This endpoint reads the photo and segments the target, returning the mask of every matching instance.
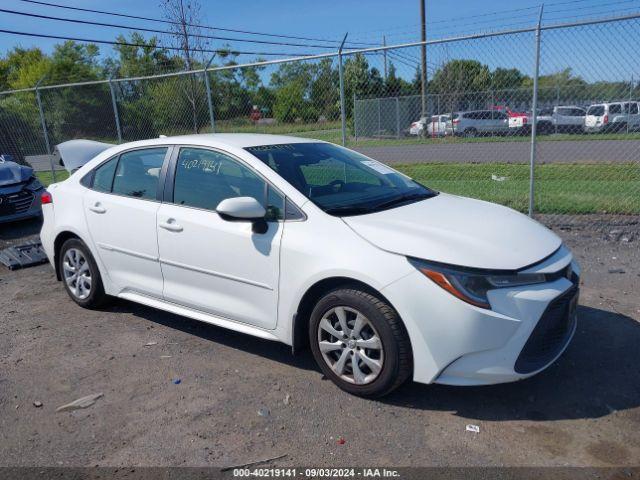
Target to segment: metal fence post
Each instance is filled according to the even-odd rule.
[[[630,130],[629,129],[629,124],[631,113],[631,104],[633,93],[633,84],[634,86],[633,73],[631,76],[629,91],[629,94],[627,112],[626,133],[628,134]]]
[[[49,158],[52,177],[53,182],[57,181],[56,180],[56,176],[51,148],[45,118],[41,100],[39,88],[39,85],[42,80],[41,78],[37,83],[35,88],[37,104],[38,104],[39,114],[43,131],[45,143],[47,151]]]
[[[399,97],[395,97],[396,109],[396,136],[399,140],[400,136],[400,114],[399,101]]]
[[[358,131],[357,128],[357,115],[356,104],[357,106],[356,99],[356,95],[354,91],[353,98],[353,117],[354,137],[354,141],[357,142]]]
[[[379,97],[377,100],[377,131],[376,135],[379,136],[381,132],[381,100]]]
[[[559,106],[560,104],[560,87],[558,83],[556,83],[556,104],[554,105]],[[555,132],[557,135],[558,131],[558,123],[556,119],[555,124]]]
[[[536,148],[537,144],[536,133],[537,135],[537,115],[538,87],[540,56],[541,26],[543,11],[543,4],[540,8],[539,18],[535,34],[535,40],[536,44],[535,51],[535,64],[533,84],[532,114],[531,137],[530,160],[530,174],[529,197],[529,202],[528,215],[532,218],[534,211],[535,171]]]
[[[210,121],[210,124],[212,133],[215,133],[215,124],[213,107],[212,100],[210,82],[208,72],[205,67],[204,74],[205,84]]]
[[[111,80],[108,82],[110,90],[112,105],[114,116],[117,132],[118,139],[118,143],[122,143],[122,134],[118,108],[117,105],[115,91]]]
[[[344,75],[343,68],[342,53],[343,47],[347,37],[348,33],[346,33],[343,39],[338,52],[339,68],[339,79],[340,97],[341,119],[341,127],[342,145],[346,146],[347,141],[346,128],[346,111],[345,104],[344,81]]]

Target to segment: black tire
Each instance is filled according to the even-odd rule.
[[[84,242],[77,238],[73,238],[64,242],[58,255],[59,269],[64,287],[70,297],[74,302],[83,307],[89,309],[95,309],[103,306],[108,302],[109,298],[105,293],[100,273],[94,258],[89,249]],[[86,260],[89,270],[91,278],[91,286],[87,298],[80,298],[73,293],[65,278],[64,263],[66,254],[70,249],[75,249],[80,251]]]
[[[310,343],[314,358],[326,377],[330,379],[341,389],[351,394],[363,397],[374,398],[386,395],[404,383],[410,376],[412,372],[412,354],[409,338],[405,328],[400,318],[396,312],[388,303],[372,294],[356,289],[343,288],[330,292],[320,299],[312,311],[310,319],[309,334]],[[318,333],[320,322],[325,314],[335,307],[347,307],[361,312],[375,329],[381,341],[384,354],[384,359],[381,370],[375,380],[363,385],[352,383],[343,379],[327,364],[320,349]]]
[[[478,131],[474,128],[467,128],[469,129],[465,129],[464,133],[463,133],[465,138],[476,138],[478,135]]]

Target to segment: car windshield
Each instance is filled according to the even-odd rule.
[[[438,193],[429,189],[381,163],[350,150],[327,143],[293,143],[250,147],[245,149],[266,164],[304,195],[326,212],[338,216],[346,216],[370,213],[422,200],[433,196]]]

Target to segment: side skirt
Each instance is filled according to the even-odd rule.
[[[265,339],[279,342],[281,341],[277,336],[270,332],[256,327],[206,313],[180,305],[131,291],[124,291],[117,295],[118,297],[148,306],[190,318],[227,329]]]

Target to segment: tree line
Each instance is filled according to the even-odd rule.
[[[340,98],[337,58],[325,58],[320,60],[283,63],[274,67],[254,66],[218,70],[208,72],[215,120],[230,129],[252,123],[251,111],[257,109],[261,116],[285,124],[331,122],[340,118]],[[119,36],[112,56],[101,58],[99,46],[69,41],[56,45],[50,55],[40,49],[15,47],[0,58],[0,90],[12,90],[65,83],[138,77],[183,70],[187,67],[184,56],[158,47],[158,38],[146,39],[136,32],[127,37]],[[209,114],[203,73],[150,79],[112,82],[124,140],[148,138],[162,134],[201,132],[209,129]],[[529,100],[533,79],[516,68],[490,68],[477,60],[454,59],[436,69],[427,84],[428,94],[444,96],[439,113],[466,108],[478,99],[478,92],[495,92],[492,100],[497,104]],[[51,145],[77,137],[113,140],[117,136],[109,83],[92,85],[40,90]],[[400,76],[393,61],[389,62],[386,78],[363,53],[344,57],[345,104],[347,119],[352,119],[354,99],[416,95],[420,94],[420,72],[417,64],[411,79]],[[0,95],[0,153],[14,152],[17,156],[44,152],[41,125],[34,92]],[[566,69],[539,79],[541,101],[553,102],[555,98],[608,99],[626,98],[627,93],[637,98],[638,87],[627,82],[588,82]],[[222,50],[211,60],[210,67],[232,67],[238,64],[238,57],[231,49]],[[190,57],[187,62],[191,70],[203,69],[206,60]]]

